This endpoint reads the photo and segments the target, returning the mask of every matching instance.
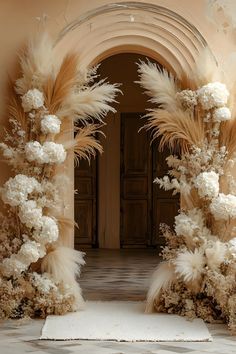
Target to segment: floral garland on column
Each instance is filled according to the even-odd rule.
[[[175,78],[165,70],[160,69],[152,63],[139,63],[140,83],[151,97],[152,102],[157,104],[159,108],[151,110],[148,114],[149,120],[145,128],[153,130],[153,138],[160,137],[160,149],[166,144],[173,151],[178,151],[179,155],[170,155],[167,159],[169,170],[168,175],[161,178],[156,178],[154,182],[166,190],[173,190],[173,194],[181,192],[181,209],[175,218],[174,231],[166,225],[161,225],[161,230],[166,240],[166,244],[162,251],[163,262],[159,265],[154,274],[147,298],[146,312],[155,311],[173,313],[191,317],[200,317],[209,322],[222,320],[228,323],[231,330],[236,332],[236,186],[235,176],[236,152],[236,120],[234,106],[234,87],[230,80],[226,84],[218,67],[207,50],[197,60],[196,67],[185,77]]]
[[[64,216],[67,207],[63,198],[66,188],[70,188],[65,164],[70,152],[75,152],[76,162],[81,158],[89,158],[102,148],[94,137],[103,123],[103,118],[110,111],[115,112],[111,106],[118,91],[117,85],[112,85],[103,81],[93,83],[96,77],[96,68],[85,71],[80,70],[77,54],[69,54],[60,62],[53,52],[53,43],[47,34],[43,33],[29,43],[26,50],[20,59],[21,75],[12,86],[8,109],[9,128],[4,131],[3,141],[0,145],[4,161],[11,167],[13,175],[7,180],[1,189],[1,198],[4,204],[4,212],[0,216],[1,221],[0,232],[0,317],[4,318],[45,316],[49,314],[63,314],[69,311],[74,311],[84,306],[77,278],[84,262],[82,253],[67,247],[67,234],[74,225],[74,221]],[[74,127],[77,134],[73,134]]]

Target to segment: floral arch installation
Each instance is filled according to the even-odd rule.
[[[234,332],[236,325],[236,245],[235,228],[232,222],[236,217],[236,185],[232,170],[236,162],[235,121],[233,106],[233,92],[232,77],[226,84],[221,82],[221,71],[198,30],[179,15],[163,7],[139,2],[124,2],[102,6],[87,13],[66,26],[54,41],[44,32],[30,42],[20,60],[21,74],[12,85],[8,108],[9,129],[5,132],[0,148],[4,160],[11,167],[12,175],[1,188],[0,193],[5,212],[0,215],[1,222],[0,237],[0,317],[5,318],[45,316],[79,310],[84,304],[78,281],[79,269],[84,263],[83,254],[67,246],[75,223],[66,213],[67,203],[64,198],[67,187],[68,165],[73,171],[73,163],[70,157],[74,152],[76,163],[82,158],[89,159],[102,149],[96,137],[107,113],[114,112],[113,104],[119,91],[117,84],[110,84],[104,81],[94,82],[96,71],[92,66],[111,54],[129,50],[150,56],[169,70],[160,71],[153,63],[143,63],[139,64],[140,83],[159,107],[149,112],[149,122],[145,128],[153,130],[154,137],[161,135],[161,147],[167,143],[173,149],[177,144],[181,151],[181,157],[171,156],[167,160],[171,170],[169,176],[155,181],[162,187],[182,193],[185,205],[175,220],[174,232],[163,226],[163,231],[168,243],[163,252],[165,262],[156,270],[147,300],[147,311],[165,311],[193,317],[198,316],[208,321],[225,320]]]

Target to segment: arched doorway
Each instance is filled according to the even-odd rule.
[[[139,54],[131,53],[122,53],[109,57],[102,61],[99,71],[101,79],[108,77],[110,82],[120,82],[123,94],[118,97],[119,102],[116,106],[117,114],[111,113],[106,119],[107,125],[103,128],[106,138],[100,137],[104,153],[89,165],[85,160],[75,170],[75,187],[79,192],[75,196],[75,221],[80,225],[75,234],[75,247],[79,249],[96,247],[116,249],[123,248],[140,248],[159,247],[164,243],[159,231],[160,223],[166,223],[171,226],[179,208],[179,197],[163,191],[153,183],[154,178],[163,176],[166,172],[167,168],[165,156],[169,155],[167,149],[162,152],[158,151],[157,142],[151,145],[151,137],[148,131],[140,130],[147,119],[143,117],[150,106],[148,98],[137,83],[138,77],[136,63],[141,60],[147,60],[147,58]]]
[[[110,3],[100,7],[91,10],[84,14],[65,26],[60,32],[55,42],[55,51],[60,53],[60,55],[71,49],[80,53],[81,64],[81,68],[96,64],[109,56],[121,53],[133,52],[149,56],[156,60],[178,76],[188,73],[189,69],[194,65],[194,61],[196,56],[202,48],[207,47],[207,43],[196,27],[195,27],[184,18],[168,8],[150,3],[142,2],[131,2]],[[68,205],[66,214],[71,217],[74,210],[74,189],[72,188],[67,194],[65,202]],[[72,180],[74,173],[73,158],[67,163],[67,172]],[[70,244],[74,246],[74,235],[72,232]]]

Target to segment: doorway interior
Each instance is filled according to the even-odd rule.
[[[173,196],[168,192],[162,190],[153,182],[154,178],[163,176],[168,171],[165,159],[169,154],[168,148],[162,152],[158,152],[158,142],[151,143],[150,133],[141,128],[145,123],[145,111],[152,106],[137,83],[134,82],[138,80],[136,63],[140,60],[147,60],[144,56],[134,53],[121,53],[103,60],[99,69],[100,78],[108,78],[110,82],[120,82],[123,95],[118,97],[119,104],[115,106],[117,113],[108,115],[106,119],[107,123],[103,130],[106,136],[100,138],[105,153],[93,160],[89,165],[87,161],[81,161],[80,166],[75,168],[75,188],[79,191],[75,196],[75,219],[79,226],[75,233],[75,249],[98,248],[114,249],[127,248],[159,248],[163,243],[163,239],[159,233],[160,223],[166,223],[171,226],[179,208],[179,196]]]

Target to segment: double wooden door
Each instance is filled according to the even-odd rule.
[[[172,226],[179,207],[179,196],[172,196],[170,192],[166,192],[153,183],[154,178],[164,176],[167,171],[167,167],[165,159],[170,153],[167,149],[162,152],[158,152],[158,141],[150,145],[150,134],[144,129],[139,130],[144,124],[146,120],[140,118],[144,113],[121,113],[121,136],[120,159],[120,243],[121,247],[139,247],[158,246],[162,245],[164,241],[159,232],[160,223],[165,223]],[[84,245],[92,247],[98,246],[97,233],[97,164],[94,159],[90,165],[85,161],[81,162],[80,166],[75,169],[75,185],[79,192],[75,196],[75,219],[79,225],[79,229],[75,231],[75,247],[80,248]]]
[[[163,191],[158,185],[153,183],[154,178],[164,176],[168,169],[165,159],[169,154],[168,148],[162,152],[158,152],[158,141],[151,144],[150,133],[142,128],[145,123],[145,119],[139,118],[145,114],[141,113],[123,113],[121,116],[121,247],[141,247],[162,245],[164,241],[160,234],[159,229],[160,223],[165,223],[172,226],[179,207],[179,196],[173,197],[170,192]]]

